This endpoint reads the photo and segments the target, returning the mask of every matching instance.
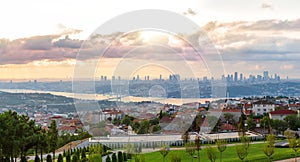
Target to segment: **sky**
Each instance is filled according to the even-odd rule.
[[[0,8],[0,18],[2,22],[0,28],[0,80],[69,80],[73,78],[75,67],[82,67],[77,71],[81,77],[88,77],[85,66],[98,66],[93,72],[93,77],[98,78],[102,75],[114,76],[125,75],[121,78],[131,78],[137,75],[154,77],[159,77],[160,73],[166,78],[169,73],[180,74],[186,77],[218,76],[223,73],[241,72],[247,76],[251,74],[262,74],[266,69],[272,74],[278,73],[284,78],[299,78],[300,68],[300,48],[299,44],[300,34],[300,12],[298,8],[300,2],[296,0],[283,1],[279,0],[253,0],[249,1],[233,0],[189,0],[185,1],[169,0],[160,1],[156,0],[148,1],[133,0],[121,1],[98,1],[88,0],[84,1],[58,0],[29,0],[25,1],[17,0],[1,2]],[[107,33],[107,35],[96,35],[97,28],[117,16],[133,11],[145,9],[159,9],[174,12],[185,17],[198,25],[200,29],[195,29],[194,33],[170,33],[158,31],[148,31],[144,30],[115,33]],[[220,56],[220,60],[199,58],[185,40],[192,40],[198,41],[203,33],[208,37],[211,44]],[[107,55],[99,55],[99,51],[102,51],[107,48]],[[81,60],[75,59],[80,53],[85,55]],[[122,24],[123,28],[129,24]]]

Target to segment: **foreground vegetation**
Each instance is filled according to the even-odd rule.
[[[25,115],[19,115],[15,112],[11,111],[8,111],[0,114],[0,162],[4,161],[8,162],[9,161],[14,162],[18,157],[22,161],[26,161],[26,155],[34,153],[37,157],[38,153],[42,158],[42,154],[52,152],[55,158],[55,150],[60,147],[73,140],[77,140],[86,138],[91,136],[87,133],[82,131],[78,136],[73,136],[68,134],[58,135],[58,130],[54,119],[49,126],[47,130],[41,128],[41,126],[36,126],[34,121],[29,119],[29,117]]]

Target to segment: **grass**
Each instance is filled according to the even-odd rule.
[[[267,158],[264,153],[262,147],[267,144],[251,144],[249,148],[248,156],[247,157],[244,161],[258,161],[262,162],[267,161]],[[275,152],[272,156],[272,161],[286,159],[295,157],[294,156],[293,151],[289,148],[275,148]],[[226,150],[223,153],[223,157],[222,161],[225,162],[237,162],[241,161],[238,157],[236,151],[236,147],[234,146],[228,146]],[[190,162],[192,161],[192,157],[183,150],[174,150],[170,151],[166,158],[166,162],[169,162],[172,155],[173,154],[178,154],[182,156],[182,162]],[[157,162],[162,161],[162,155],[158,152],[150,152],[152,153],[147,153],[145,154],[146,162]],[[209,160],[207,157],[205,148],[203,148],[200,152],[200,161],[203,162],[209,162]],[[217,157],[216,161],[220,161],[219,156],[220,155],[218,151],[217,152]],[[194,162],[198,162],[196,158],[194,158]],[[194,156],[197,156],[197,152],[195,152]]]

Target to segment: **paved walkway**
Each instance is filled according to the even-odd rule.
[[[286,159],[278,161],[274,161],[277,162],[295,162],[295,159],[293,158],[289,159]],[[298,157],[297,160],[297,162],[300,162],[300,157]]]

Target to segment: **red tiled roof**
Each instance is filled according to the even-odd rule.
[[[283,109],[281,110],[277,110],[270,112],[270,114],[275,115],[279,115],[292,114],[297,114],[297,112],[292,110],[287,110]]]
[[[289,104],[289,107],[300,107],[300,105],[298,104]]]
[[[76,130],[76,127],[74,126],[62,126],[60,129],[60,130],[65,131],[71,131]]]
[[[244,108],[248,109],[246,108],[252,108],[252,104],[250,104],[246,103],[245,105],[244,103]]]
[[[275,104],[271,102],[266,100],[260,100],[255,102],[252,104],[257,104],[255,105],[260,104],[267,104],[265,105]]]
[[[225,123],[225,125],[224,123],[221,127],[221,130],[234,130],[235,128],[233,125]]]

